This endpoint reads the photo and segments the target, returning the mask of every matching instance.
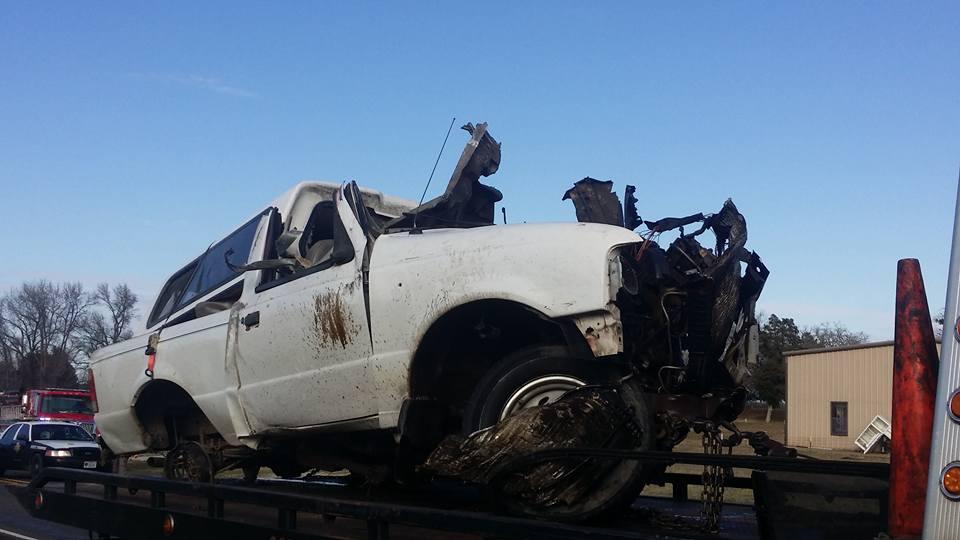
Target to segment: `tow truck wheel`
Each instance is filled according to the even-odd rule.
[[[555,401],[568,391],[589,384],[611,384],[616,378],[584,360],[573,356],[567,348],[555,346],[538,346],[520,350],[506,357],[492,368],[479,382],[465,408],[463,430],[466,435],[493,425],[518,410],[539,406]],[[650,470],[637,461],[622,461],[610,469],[603,479],[597,481],[589,495],[574,503],[537,506],[524,501],[500,500],[514,513],[564,521],[580,521],[616,511],[631,503],[642,489]],[[625,403],[634,413],[634,420],[639,432],[639,440],[633,450],[652,450],[654,443],[653,417],[639,390],[624,384],[620,389]]]

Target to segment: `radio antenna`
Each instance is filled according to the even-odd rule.
[[[440,150],[430,174],[426,185],[419,201],[418,206],[422,206],[425,196],[428,190],[436,169],[440,160],[451,131],[456,119],[453,117],[447,131]],[[417,218],[419,214],[419,210],[414,216],[412,227],[414,231],[416,229]]]

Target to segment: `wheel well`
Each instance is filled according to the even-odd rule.
[[[201,435],[217,432],[190,395],[181,387],[175,383],[164,380],[156,380],[146,384],[139,393],[134,406],[135,413],[145,432],[145,442],[151,450],[162,450],[172,448],[179,439],[198,439]]]
[[[582,346],[565,326],[522,304],[503,300],[482,300],[459,306],[446,313],[431,326],[420,343],[410,368],[410,397],[414,400],[429,400],[439,407],[430,407],[437,413],[443,411],[448,428],[445,432],[459,428],[464,405],[473,392],[476,384],[493,364],[512,352],[528,346],[553,344],[568,345],[578,349]]]

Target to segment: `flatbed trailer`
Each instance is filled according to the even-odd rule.
[[[498,511],[481,490],[464,484],[435,483],[427,487],[371,491],[334,482],[260,480],[251,487],[229,479],[210,484],[68,469],[47,468],[27,486],[7,487],[34,517],[89,530],[103,538],[191,538],[210,537],[268,539],[368,538],[374,540],[415,538],[590,539],[736,539],[807,538],[812,526],[823,529],[824,521],[809,520],[802,512],[821,505],[826,513],[837,499],[849,501],[841,507],[863,509],[830,518],[830,529],[821,538],[856,538],[858,533],[873,535],[883,529],[887,517],[884,496],[889,464],[730,455],[721,456],[660,452],[579,450],[539,452],[515,461],[517,467],[554,459],[588,456],[641,460],[668,464],[683,463],[752,469],[751,478],[735,477],[726,479],[726,487],[753,490],[755,504],[725,505],[720,531],[706,532],[700,525],[700,504],[688,498],[687,487],[701,483],[699,474],[665,474],[660,480],[673,486],[673,498],[642,497],[618,518],[602,524],[571,524],[515,517]],[[803,502],[791,511],[789,501],[798,497]]]

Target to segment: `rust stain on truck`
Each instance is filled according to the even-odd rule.
[[[338,343],[343,349],[352,341],[353,335],[357,332],[357,328],[348,311],[344,309],[343,303],[338,290],[314,295],[314,331],[319,345],[333,345]]]

